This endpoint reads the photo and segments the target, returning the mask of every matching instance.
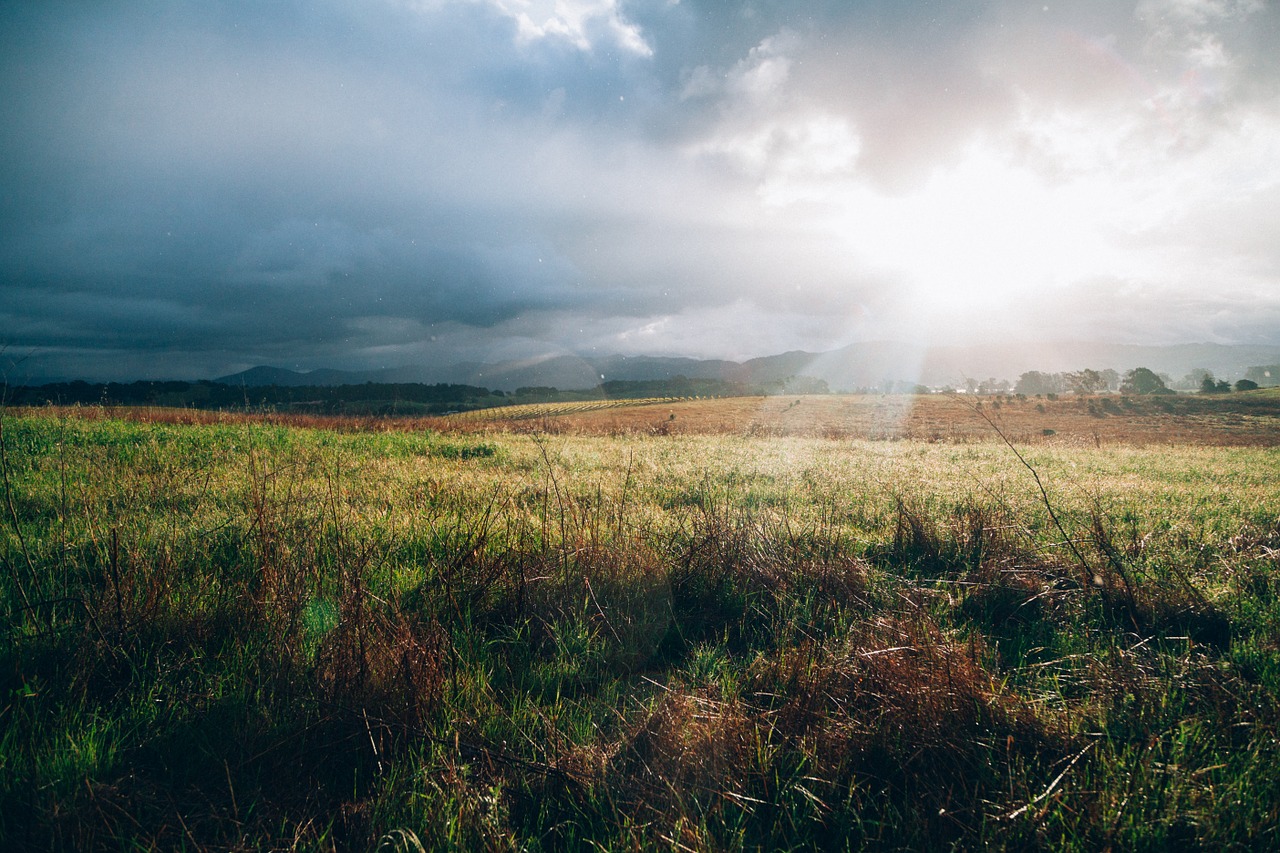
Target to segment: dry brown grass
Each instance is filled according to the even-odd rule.
[[[446,417],[432,425],[449,430],[531,432],[590,435],[698,435],[801,436],[845,439],[906,440],[965,443],[998,440],[983,413],[1019,444],[1098,446],[1110,444],[1149,445],[1280,446],[1280,397],[1244,394],[1215,397],[1124,398],[1113,396],[1051,400],[937,395],[906,396],[839,395],[792,397],[749,397],[685,401],[639,407],[583,412],[509,424],[464,425]]]
[[[992,767],[991,743],[999,743],[1001,764],[1032,761],[1040,753],[1066,754],[1074,740],[1060,722],[1009,691],[981,664],[982,646],[947,635],[922,610],[865,620],[838,644],[806,643],[759,657],[748,670],[741,695],[733,698],[673,685],[632,732],[614,767],[646,817],[691,847],[705,846],[709,841],[672,820],[672,816],[736,810],[778,809],[783,802],[800,803],[807,818],[822,824],[829,812],[891,801],[934,825],[918,827],[935,840],[971,831],[982,818],[981,791],[989,776],[1007,774],[1007,767]],[[803,767],[790,764],[784,756],[803,753],[811,758]]]

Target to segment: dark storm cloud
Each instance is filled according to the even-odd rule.
[[[251,3],[237,14],[192,8],[156,9],[116,16],[81,7],[53,9],[6,27],[11,123],[4,150],[6,235],[0,248],[13,344],[26,345],[95,341],[104,346],[233,348],[265,339],[300,345],[348,337],[363,318],[398,315],[426,323],[455,321],[483,327],[525,311],[610,300],[607,293],[573,292],[574,268],[499,200],[520,200],[519,139],[494,140],[490,148],[457,146],[453,137],[481,134],[514,95],[499,69],[451,84],[475,93],[470,101],[442,102],[439,76],[466,76],[468,50],[482,53],[488,39],[511,39],[511,26],[476,7],[461,39],[449,17],[423,24],[408,10],[382,9],[383,21],[350,14],[337,23],[275,6],[269,18]],[[410,52],[405,29],[426,42],[421,53]]]
[[[6,3],[0,14],[0,344],[47,353],[51,368],[101,373],[210,371],[249,358],[350,367],[490,347],[487,341],[540,340],[554,351],[586,347],[749,355],[775,346],[821,348],[870,334],[910,334],[921,308],[979,280],[947,272],[983,260],[985,247],[945,238],[950,219],[929,214],[950,198],[972,198],[963,182],[998,160],[1017,192],[1025,172],[1069,195],[1051,201],[1082,220],[1108,206],[1078,202],[1076,188],[1113,193],[1122,240],[1095,248],[1133,297],[1107,315],[1155,318],[1190,309],[1220,318],[1208,326],[1173,318],[1168,325],[1226,337],[1250,298],[1271,305],[1280,254],[1264,225],[1275,204],[1265,157],[1277,138],[1276,8],[1243,0],[1154,0],[1037,5],[1011,2],[707,2],[703,0],[380,0],[334,3]],[[956,203],[959,225],[986,216],[997,237],[1006,205],[1027,203],[1024,193]],[[1204,269],[1231,270],[1222,298],[1183,298]],[[1186,251],[1177,269],[1153,259],[1174,243]],[[1260,312],[1251,316],[1249,336],[1277,335]],[[1239,186],[1211,203],[1206,193],[1234,174]],[[1183,193],[1157,215],[1162,181]],[[1071,299],[1070,280],[1035,304]],[[1100,270],[1080,269],[1075,282],[1096,280]]]

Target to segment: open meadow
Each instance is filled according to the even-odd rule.
[[[1014,399],[818,397],[661,402],[508,419],[455,418],[394,422],[92,409],[3,411],[0,608],[0,849],[384,850],[1115,849],[1277,849],[1280,832],[1280,396],[1257,391],[1224,399]]]

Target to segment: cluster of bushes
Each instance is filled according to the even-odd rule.
[[[1226,380],[1215,380],[1211,374],[1201,379],[1200,392],[1206,394],[1215,394],[1230,393],[1233,389],[1238,392],[1254,390],[1258,389],[1259,385],[1248,378],[1239,380],[1233,385]]]

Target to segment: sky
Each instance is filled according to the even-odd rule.
[[[744,0],[281,0],[277,2],[0,2],[0,348],[32,372],[89,378],[204,378],[260,364],[354,369],[565,354],[648,354],[740,359],[797,349],[820,351],[870,339],[958,345],[999,339],[1280,344],[1280,8],[1267,0],[1170,0],[1039,2],[1004,0]]]

